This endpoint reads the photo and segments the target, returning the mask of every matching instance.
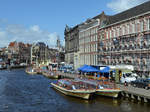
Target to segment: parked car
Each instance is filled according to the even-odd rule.
[[[145,79],[141,78],[136,80],[131,82],[131,84],[132,86],[141,88],[150,89],[150,79]]]
[[[25,63],[20,63],[20,66],[27,66],[27,64]]]
[[[75,74],[75,71],[73,69],[69,69],[68,72],[68,73]]]
[[[129,83],[136,80],[137,76],[137,74],[130,72],[123,72],[121,78],[121,83]]]

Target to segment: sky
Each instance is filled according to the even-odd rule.
[[[91,18],[99,14],[103,11],[108,15],[113,15],[128,9],[144,2],[149,1],[147,0],[0,0],[0,47],[3,47],[8,45],[8,43],[14,41],[28,43],[39,42],[44,42],[51,47],[55,47],[57,38],[60,38],[62,44],[64,45],[64,31],[66,24],[72,27],[85,21],[86,19]]]

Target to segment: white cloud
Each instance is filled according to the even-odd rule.
[[[36,32],[39,32],[40,31],[40,27],[37,25],[35,25],[31,27],[31,31],[32,30]]]
[[[31,26],[28,28],[25,27],[21,25],[11,24],[9,24],[2,28],[0,25],[0,47],[3,47],[8,45],[10,41],[11,42],[14,41],[28,43],[39,42],[43,42],[47,44],[48,46],[53,47],[56,45],[56,42],[58,34],[56,32],[52,33],[49,32],[41,29],[40,30],[40,26],[36,25]]]
[[[116,13],[121,12],[128,9],[138,5],[147,1],[149,0],[113,0],[107,4],[107,7],[111,9],[112,11]]]

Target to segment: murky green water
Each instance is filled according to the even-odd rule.
[[[50,82],[54,81],[55,80],[50,80],[40,75],[34,75],[36,76],[28,75],[26,74],[23,69],[19,69],[17,70],[5,71],[7,70],[0,71],[0,112],[150,112],[150,105],[146,103],[142,103],[134,101],[130,101],[127,99],[115,99],[104,97],[97,96],[93,96],[89,101],[76,98],[72,97],[66,96],[55,90],[50,86]]]

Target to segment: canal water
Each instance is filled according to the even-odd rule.
[[[51,80],[46,78],[41,75],[29,75],[25,73],[24,69],[16,69],[18,70],[14,70],[8,71],[6,70],[0,71],[0,112],[150,112],[150,105],[146,103],[142,103],[135,101],[130,101],[127,99],[115,99],[104,97],[97,96],[93,96],[89,101],[76,98],[72,97],[66,96],[57,91],[56,91],[51,87],[50,82],[52,82],[56,80]]]

